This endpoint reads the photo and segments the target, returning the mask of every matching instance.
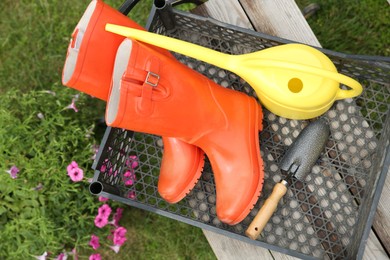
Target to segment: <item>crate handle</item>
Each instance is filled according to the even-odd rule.
[[[161,2],[163,1],[173,6],[176,6],[187,3],[192,3],[198,6],[199,5],[203,4],[206,0],[167,0],[169,1],[163,0],[155,0],[154,3],[155,6],[159,6],[157,4],[158,1]],[[119,7],[118,11],[125,15],[128,15],[129,13],[136,5],[140,0],[127,0]]]
[[[128,14],[135,6],[140,0],[127,0],[119,7],[118,11],[125,15],[129,15]]]

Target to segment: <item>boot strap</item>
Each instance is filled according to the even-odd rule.
[[[154,89],[158,87],[160,77],[158,73],[160,67],[158,58],[150,57],[147,61],[145,65],[145,69],[140,69],[130,66],[127,69],[125,73],[122,78],[122,80],[127,81],[133,81],[143,82],[142,84],[141,93],[137,88],[132,90],[136,92],[135,94],[141,97],[137,105],[139,112],[146,116],[150,114],[153,110],[153,105],[152,101]]]

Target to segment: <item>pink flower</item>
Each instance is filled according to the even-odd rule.
[[[78,166],[77,162],[73,161],[67,166],[67,172],[72,181],[77,182],[82,180],[84,176],[83,175],[83,170]]]
[[[73,182],[77,182],[82,180],[84,176],[83,175],[83,170],[79,168],[74,168],[68,172],[69,177],[70,177]]]
[[[99,241],[99,237],[95,236],[96,235],[91,235],[91,239],[90,240],[89,245],[92,246],[93,249],[95,250],[100,247]]]
[[[109,200],[110,199],[100,196],[99,197],[99,201],[101,202],[105,202]]]
[[[65,253],[61,253],[57,256],[56,260],[67,260],[67,254]]]
[[[112,210],[109,205],[105,204],[98,208],[98,214],[95,218],[94,222],[97,227],[101,228],[108,224],[108,219],[110,215]]]
[[[118,253],[120,249],[120,246],[118,245],[113,245],[115,246],[110,246],[111,249],[116,253]]]
[[[122,216],[123,210],[122,208],[117,208],[116,211],[115,215],[114,213],[113,221],[115,226],[118,226],[120,220]]]
[[[108,218],[102,217],[101,215],[97,215],[95,218],[94,222],[96,227],[100,228],[105,227],[103,226],[107,225],[108,221]]]
[[[126,228],[122,227],[118,227],[115,231],[114,229],[114,236],[124,237],[125,236],[127,232]]]
[[[98,211],[98,215],[99,215],[104,218],[105,218],[109,219],[108,218],[110,215],[112,211],[112,210],[108,204],[105,204],[100,207],[99,207]]]
[[[105,159],[100,169],[101,172],[106,172],[108,168],[108,170],[110,175],[112,174],[112,166],[111,162],[107,159]]]
[[[127,197],[131,199],[135,199],[136,198],[136,194],[135,191],[129,191]]]
[[[131,155],[131,157],[130,155],[128,159],[127,159],[125,164],[129,167],[129,166],[134,169],[137,167],[138,167],[139,163],[138,162],[138,157],[135,155]]]
[[[17,174],[18,174],[20,170],[15,166],[13,166],[7,171],[6,172],[12,177],[10,178],[15,179],[17,178]]]
[[[72,99],[72,103],[66,107],[64,108],[67,109],[72,109],[76,112],[78,112],[78,108],[77,110],[75,103],[77,100],[78,99],[74,98]]]
[[[127,240],[125,236],[127,231],[124,227],[119,227],[114,231],[113,238],[114,245],[119,245],[119,246],[123,245],[123,243]]]
[[[73,254],[73,258],[74,260],[78,260],[78,256],[77,253],[76,248],[73,248],[71,252]]]
[[[79,167],[77,163],[78,162],[72,161],[67,167],[67,172],[69,173],[72,169],[79,168]]]
[[[133,185],[135,180],[136,180],[136,176],[133,170],[129,170],[125,172],[123,176],[124,181],[127,186]]]
[[[114,237],[114,241],[113,239],[115,245],[122,246],[125,242],[127,239],[124,237]]]
[[[101,258],[100,254],[92,254],[91,256],[90,254],[89,260],[101,260]]]

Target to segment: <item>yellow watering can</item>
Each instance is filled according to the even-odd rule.
[[[106,24],[106,30],[120,35],[138,40],[194,58],[230,71],[238,75],[250,84],[265,107],[277,115],[292,119],[309,119],[319,116],[328,110],[336,100],[358,96],[362,91],[362,85],[354,79],[338,73],[336,68],[330,59],[317,49],[301,44],[286,44],[247,54],[237,55],[231,55],[212,50],[208,48],[158,34],[111,24]],[[340,88],[340,82],[351,89],[345,90]]]

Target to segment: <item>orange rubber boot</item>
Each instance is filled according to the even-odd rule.
[[[242,93],[221,87],[211,80],[173,59],[157,52],[146,45],[126,38],[118,49],[118,56],[122,57],[115,65],[111,90],[108,101],[106,112],[106,121],[108,125],[151,134],[174,137],[199,147],[205,152],[211,163],[215,178],[217,199],[216,204],[217,217],[223,222],[232,225],[239,223],[247,216],[257,200],[263,185],[263,163],[260,155],[258,133],[261,123],[262,113],[261,108],[255,99]],[[160,185],[170,185],[168,181]],[[163,189],[169,189],[159,186]]]
[[[142,27],[118,11],[114,9],[100,0],[92,0],[73,32],[71,40],[68,47],[68,52],[63,71],[62,80],[63,85],[74,88],[78,90],[103,100],[107,99],[109,87],[111,82],[111,75],[116,51],[121,42],[123,41],[124,37],[107,33],[104,28],[106,23],[110,22],[138,29],[142,29]]]
[[[106,23],[113,23],[138,29],[142,29],[142,27],[127,17],[100,0],[92,0],[72,34],[72,39],[69,45],[66,59],[63,71],[62,80],[63,84],[103,100],[107,100],[111,82],[115,58],[118,47],[125,37],[110,33],[104,30]],[[159,191],[162,197],[170,203],[175,203],[182,199],[194,186],[194,182],[200,177],[204,162],[204,152],[199,148],[174,138],[167,138],[163,137],[164,149],[164,153],[160,171],[159,182],[165,183]],[[167,56],[173,57],[169,51],[152,46],[151,47]],[[167,185],[167,181],[171,183],[171,187]]]

